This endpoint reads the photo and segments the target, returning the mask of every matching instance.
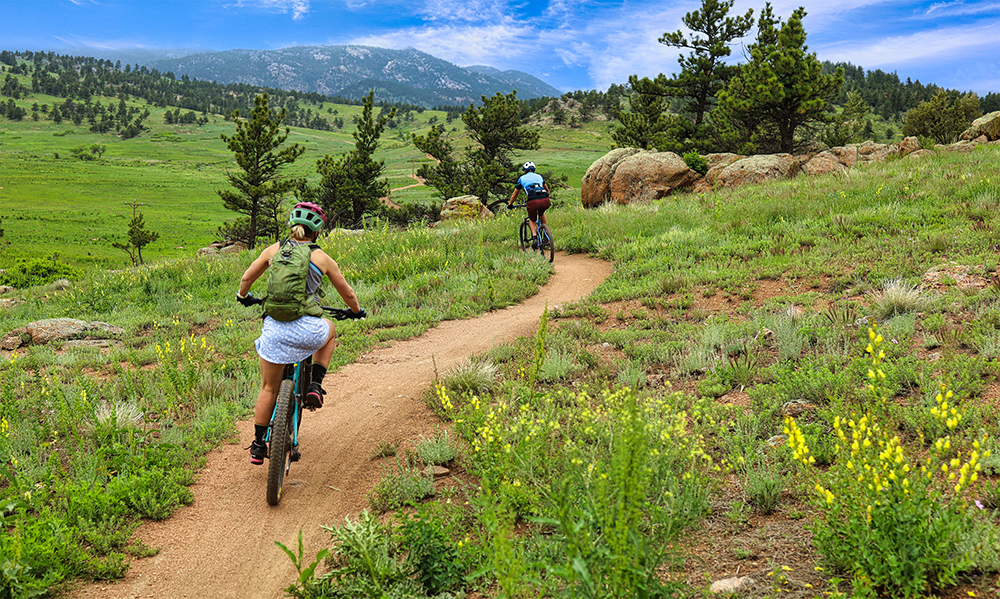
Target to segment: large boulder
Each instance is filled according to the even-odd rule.
[[[733,187],[773,180],[790,178],[794,177],[798,169],[798,163],[791,154],[781,153],[782,154],[759,155],[751,156],[735,161],[720,171],[714,185],[718,188]]]
[[[846,170],[847,166],[840,162],[837,155],[830,151],[823,151],[812,157],[802,164],[801,168],[804,173],[810,175],[818,175],[839,172]]]
[[[597,207],[611,200],[611,182],[618,165],[625,159],[642,151],[636,148],[617,148],[609,152],[604,156],[595,161],[587,170],[582,180],[581,187],[581,202],[584,208],[592,208]]]
[[[718,177],[722,170],[734,162],[741,159],[745,158],[745,156],[731,153],[715,153],[704,156],[708,169],[707,173],[694,184],[693,191],[700,193],[704,193],[712,191],[715,187]]]
[[[697,172],[690,169],[682,158],[673,152],[640,152],[625,158],[619,162],[610,182],[610,201],[620,204],[659,199],[668,195],[677,189],[689,188],[701,177]]]
[[[1000,140],[1000,111],[994,111],[974,120],[969,129],[962,133],[960,137],[961,140],[975,140],[984,135],[988,141],[993,141]]]
[[[14,349],[28,343],[37,345],[54,342],[58,342],[85,337],[95,337],[102,338],[124,334],[124,329],[104,322],[89,322],[77,319],[67,318],[53,318],[31,322],[23,328],[8,332],[0,342],[3,349]]]
[[[440,220],[444,220],[460,218],[461,219],[467,219],[486,218],[494,215],[486,206],[484,206],[476,195],[465,195],[448,199],[442,206],[440,213]]]

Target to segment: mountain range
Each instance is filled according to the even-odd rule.
[[[220,83],[242,83],[359,99],[375,88],[377,101],[406,103],[427,107],[444,105],[461,106],[480,101],[482,96],[517,91],[519,99],[561,96],[561,91],[527,73],[514,70],[503,71],[487,66],[462,67],[414,49],[399,50],[357,45],[298,46],[275,50],[234,50],[199,53],[149,62],[148,66],[164,72]]]

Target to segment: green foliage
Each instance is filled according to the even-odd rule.
[[[427,509],[421,508],[417,515],[411,516],[406,514],[402,515],[401,535],[403,548],[408,550],[406,564],[414,573],[427,595],[434,596],[446,591],[453,590],[464,582],[464,575],[466,568],[455,545],[447,536],[442,524],[432,516]]]
[[[326,155],[317,162],[317,169],[321,178],[316,194],[319,202],[326,212],[329,221],[348,228],[358,228],[365,217],[380,213],[382,209],[380,198],[389,195],[389,184],[383,177],[386,161],[373,158],[386,124],[397,115],[395,107],[373,117],[374,90],[364,98],[362,113],[358,120],[356,131],[352,134],[355,140],[355,149],[337,157]]]
[[[413,135],[413,143],[418,149],[433,156],[441,162],[435,166],[427,166],[421,170],[422,175],[445,196],[461,191],[477,196],[484,205],[507,198],[511,194],[510,175],[517,170],[512,158],[516,150],[535,150],[539,148],[539,133],[520,125],[520,111],[515,92],[505,95],[498,93],[492,97],[482,96],[482,107],[471,104],[461,117],[474,144],[466,149],[464,161],[457,161],[452,155],[452,144],[443,138],[443,128],[435,127],[425,136]]]
[[[713,117],[728,140],[726,146],[742,153],[792,152],[796,142],[795,134],[800,128],[823,122],[826,118],[827,98],[836,93],[843,81],[843,72],[839,71],[834,75],[825,75],[815,53],[806,53],[806,34],[801,22],[807,13],[802,7],[796,9],[785,24],[775,17],[768,2],[759,17],[756,42],[750,46],[750,61],[740,67],[738,74],[731,79],[725,90],[719,92],[719,104]]]
[[[684,153],[683,158],[688,167],[704,176],[708,171],[708,165],[704,158],[696,151]]]
[[[298,533],[298,546],[297,555],[280,542],[274,542],[291,560],[298,573],[298,580],[285,589],[289,596],[299,599],[313,599],[314,595],[310,590],[310,586],[313,582],[316,568],[319,564],[329,553],[329,549],[321,549],[316,555],[314,561],[307,565],[304,561],[304,553],[301,528]]]
[[[249,220],[248,238],[242,240],[253,250],[259,237],[270,237],[276,241],[282,226],[280,211],[284,197],[299,185],[297,181],[281,175],[282,171],[294,163],[306,150],[302,145],[295,144],[279,150],[286,140],[291,130],[285,126],[283,134],[280,125],[286,114],[285,108],[274,114],[270,107],[268,94],[264,93],[254,98],[254,107],[248,119],[242,119],[239,110],[234,110],[231,116],[237,130],[231,137],[222,133],[221,138],[233,154],[240,171],[231,172],[226,176],[233,189],[217,190],[225,208],[247,216]]]
[[[142,256],[142,248],[155,241],[159,238],[159,233],[146,229],[146,225],[142,213],[136,213],[133,217],[129,224],[127,242],[113,242],[112,246],[118,249],[125,251],[129,257],[133,266],[144,264],[144,260]]]
[[[364,597],[413,596],[421,592],[419,583],[410,577],[411,570],[398,556],[399,549],[392,536],[378,521],[374,514],[364,510],[358,520],[353,521],[348,517],[340,527],[334,528],[323,526],[331,534],[333,545],[329,559],[333,568],[319,580],[312,591],[316,597]]]
[[[448,430],[440,428],[432,438],[425,438],[421,435],[421,440],[416,443],[415,448],[416,454],[424,464],[433,465],[438,465],[450,462],[458,456],[458,451],[453,441],[450,437]]]
[[[977,96],[972,92],[956,97],[944,90],[940,90],[934,97],[907,112],[902,132],[904,136],[928,137],[940,144],[947,144],[956,141],[959,135],[977,118],[982,115]]]
[[[383,513],[401,507],[405,504],[423,499],[432,494],[433,482],[432,477],[429,473],[402,463],[397,456],[394,469],[383,467],[381,479],[368,494],[367,499],[371,508],[377,513]]]
[[[677,76],[666,83],[671,95],[687,99],[683,109],[694,116],[694,127],[700,126],[709,111],[716,95],[735,73],[736,67],[724,63],[724,57],[731,55],[730,43],[746,35],[752,26],[752,8],[743,16],[731,17],[727,16],[735,0],[703,0],[700,9],[685,14],[681,21],[693,34],[688,38],[682,30],[664,34],[658,41],[667,46],[690,49],[692,53],[678,57],[681,69]]]
[[[963,538],[972,521],[965,495],[977,479],[983,454],[982,440],[966,441],[968,451],[954,455],[953,444],[961,441],[952,436],[962,418],[963,409],[950,406],[954,394],[943,385],[930,412],[947,433],[931,443],[929,458],[908,454],[898,436],[894,436],[877,414],[884,413],[888,394],[885,387],[883,337],[869,329],[871,365],[868,375],[872,411],[833,420],[837,446],[835,463],[825,475],[818,475],[815,490],[821,517],[814,526],[814,542],[828,563],[851,576],[856,590],[871,589],[890,596],[917,597],[957,582],[957,576],[972,565],[971,547]],[[785,418],[785,429],[794,458],[809,469],[815,462],[803,435],[793,418]]]
[[[442,377],[442,383],[450,391],[461,394],[478,394],[486,392],[494,387],[498,368],[488,359],[481,360],[467,360],[459,363]]]
[[[36,258],[28,260],[20,260],[4,272],[0,273],[0,284],[9,285],[16,288],[27,288],[47,284],[60,279],[78,280],[84,275],[83,271],[60,261],[58,253],[53,253],[48,259]]]

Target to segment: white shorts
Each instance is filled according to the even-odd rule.
[[[268,362],[275,364],[290,364],[298,362],[311,355],[325,344],[330,334],[329,325],[323,317],[304,316],[290,322],[280,322],[266,315],[260,337],[254,341],[258,355]]]

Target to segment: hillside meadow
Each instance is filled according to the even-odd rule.
[[[1000,448],[996,406],[1000,395],[1000,284],[997,280],[1000,146],[979,146],[972,154],[939,154],[858,168],[844,173],[585,211],[578,208],[579,178],[607,141],[606,123],[575,130],[546,129],[533,160],[569,177],[549,218],[559,250],[589,253],[614,263],[616,272],[588,299],[547,312],[534,336],[502,345],[446,373],[424,397],[443,427],[418,439],[388,440],[377,455],[385,474],[368,496],[367,511],[350,524],[330,523],[332,558],[308,570],[315,547],[297,556],[303,577],[288,582],[298,597],[461,596],[695,597],[716,580],[744,574],[754,579],[741,596],[990,597],[1000,591]],[[251,345],[260,323],[231,299],[236,280],[253,256],[246,253],[203,261],[192,256],[226,216],[215,196],[230,162],[218,134],[230,132],[222,118],[201,128],[167,126],[153,113],[148,134],[122,143],[42,122],[0,123],[4,260],[55,252],[87,273],[79,280],[17,290],[18,303],[0,310],[0,332],[57,315],[110,323],[125,330],[107,349],[42,344],[0,354],[0,575],[14,597],[58,592],[82,580],[120,578],[132,558],[156,553],[131,537],[142,520],[166,518],[186,502],[207,450],[233,439],[235,420],[248,417],[258,376]],[[320,242],[339,262],[372,317],[343,327],[332,369],[351,362],[368,347],[417,334],[443,319],[464,318],[518,302],[545,282],[553,266],[514,250],[515,215],[408,230],[376,226],[357,237],[333,233]],[[108,241],[124,233],[132,198],[143,202],[148,226],[163,236],[145,253],[151,265],[127,269]],[[320,154],[349,148],[350,134],[295,130],[292,140],[313,143],[296,168],[308,176]],[[421,158],[388,131],[383,145],[392,187],[403,187]],[[470,484],[436,491],[423,466],[444,463]],[[67,159],[68,149],[96,140],[108,146],[100,161]],[[410,188],[407,200],[431,201],[428,189]],[[379,568],[363,567],[375,555]]]
[[[235,127],[221,115],[210,115],[208,125],[168,125],[163,122],[166,109],[131,100],[128,104],[151,110],[146,133],[126,141],[116,136],[91,133],[86,122],[77,127],[67,120],[57,125],[46,117],[0,122],[0,214],[11,246],[0,252],[0,268],[8,267],[21,258],[38,255],[40,246],[42,256],[58,252],[61,260],[76,266],[119,266],[129,263],[127,256],[110,245],[125,238],[134,203],[139,203],[148,229],[160,233],[160,238],[143,251],[146,259],[181,258],[216,240],[219,225],[238,216],[224,209],[216,191],[229,185],[225,177],[236,165],[220,134],[232,135]],[[427,187],[415,185],[414,172],[428,160],[410,142],[413,133],[425,134],[433,123],[445,123],[458,149],[470,143],[460,118],[447,125],[445,112],[428,110],[399,117],[395,128],[384,130],[378,156],[386,165],[385,176],[391,189],[405,188],[389,195],[396,204],[439,204],[441,200]],[[608,123],[592,123],[580,129],[559,128],[543,131],[542,150],[530,155],[542,168],[567,177],[576,189],[589,164],[609,149]],[[360,115],[361,106],[326,104],[312,109],[322,114],[344,119],[344,129],[330,132],[293,127],[286,143],[300,143],[307,151],[286,171],[289,176],[302,176],[317,183],[316,162],[325,155],[335,155],[353,149],[354,120]],[[98,160],[79,160],[71,155],[72,149],[97,143],[106,148]],[[53,106],[61,99],[36,93],[15,103],[28,110],[33,104]],[[112,98],[95,98],[105,104],[116,101]],[[20,77],[30,87],[30,78]]]

